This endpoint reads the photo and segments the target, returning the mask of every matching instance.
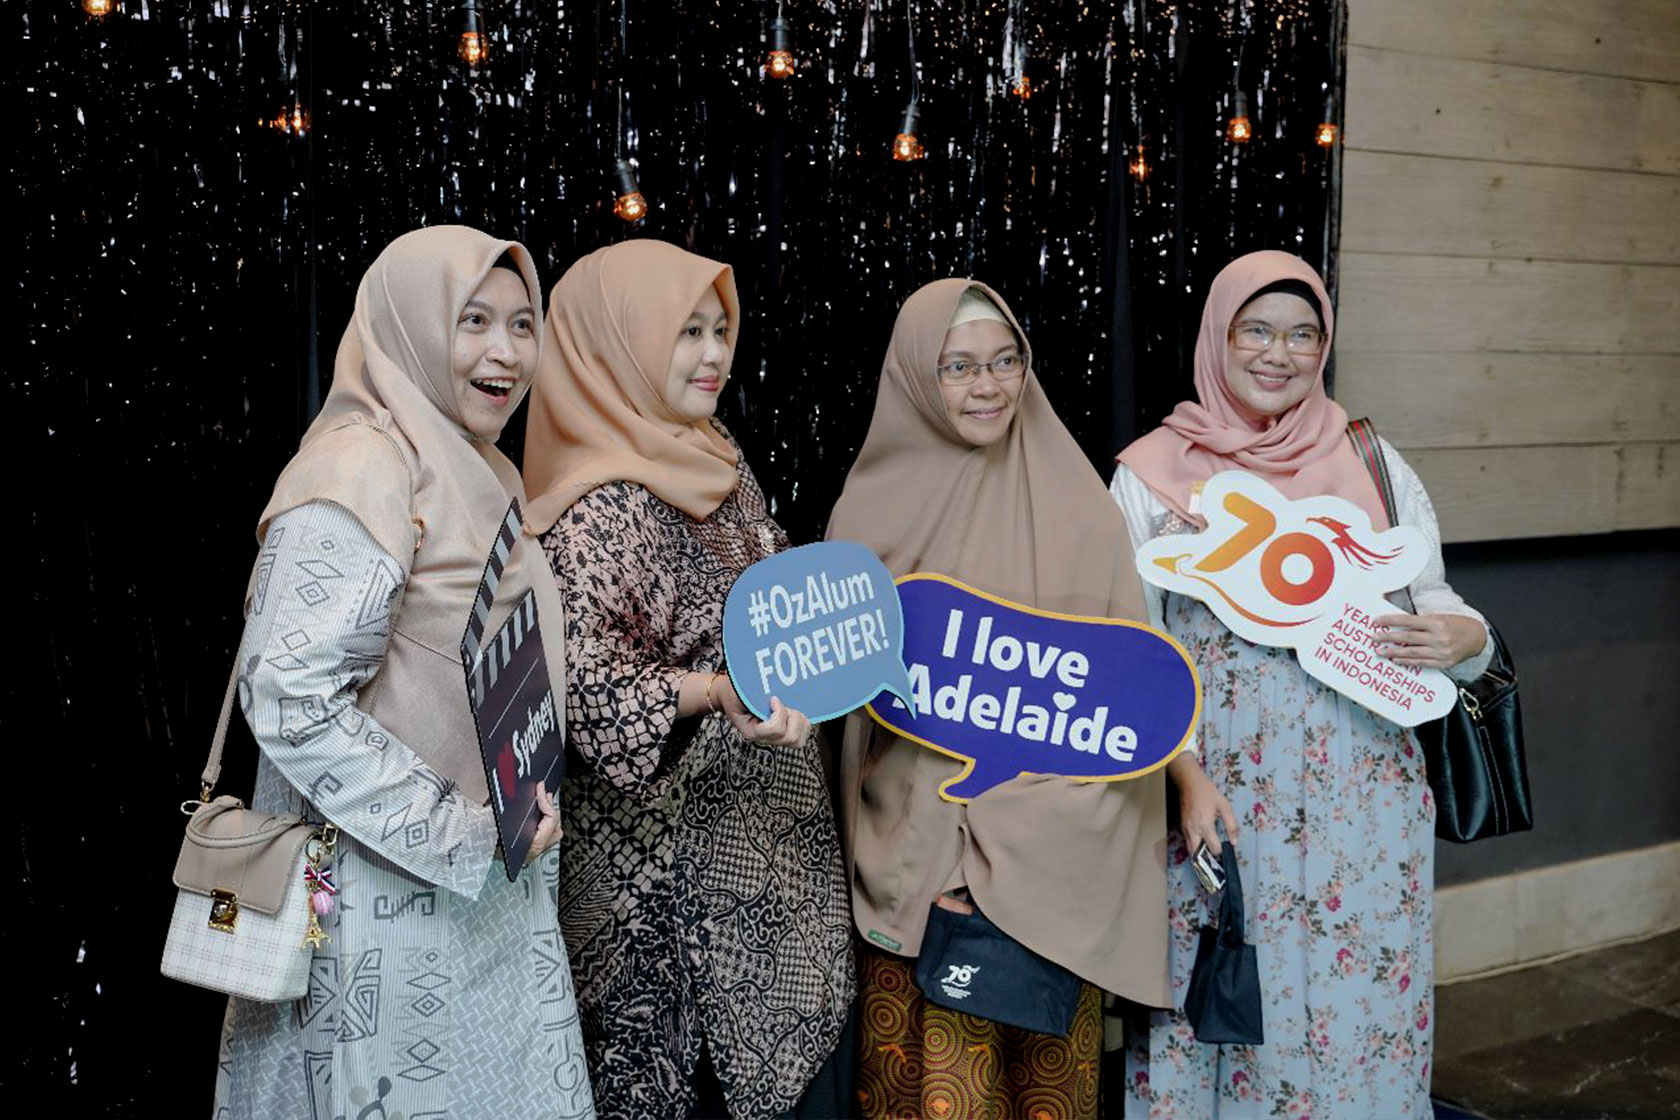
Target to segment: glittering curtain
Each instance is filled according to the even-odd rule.
[[[13,909],[0,934],[14,968],[6,1003],[19,1027],[4,1080],[74,1114],[198,1113],[208,1099],[220,999],[157,977],[175,850],[237,640],[256,512],[324,393],[359,275],[389,238],[420,224],[458,220],[527,242],[550,285],[581,252],[626,236],[661,236],[736,265],[746,316],[723,418],[740,437],[780,519],[798,540],[816,538],[867,425],[880,361],[897,303],[920,283],[953,273],[980,276],[1005,294],[1030,333],[1046,392],[1097,464],[1189,390],[1188,354],[1205,285],[1230,255],[1256,247],[1286,247],[1333,271],[1336,150],[1315,146],[1312,133],[1341,78],[1342,0],[1282,0],[1186,5],[1150,0],[663,0],[480,0],[489,56],[474,70],[458,58],[459,7],[443,0],[121,0],[96,17],[75,0],[16,0],[5,5],[10,266],[21,338],[6,364],[5,391],[18,448],[8,504],[21,610],[5,711],[15,784]],[[617,156],[631,160],[652,211],[634,228],[613,217],[610,170]],[[761,69],[770,23],[779,9],[792,26],[797,74],[777,82]],[[913,53],[924,159],[897,163],[888,151],[911,93]],[[1241,147],[1223,139],[1237,86],[1247,91],[1255,138]],[[248,787],[253,747],[235,723],[225,789]]]

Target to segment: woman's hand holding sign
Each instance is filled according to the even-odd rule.
[[[677,713],[679,717],[721,713],[743,737],[751,741],[775,745],[792,746],[802,744],[811,732],[811,722],[803,712],[783,704],[775,697],[770,698],[770,715],[764,720],[758,720],[740,698],[727,672],[710,673],[696,672],[687,674],[679,690]]]
[[[539,782],[536,788],[536,803],[540,815],[537,830],[525,858],[527,864],[533,862],[550,847],[559,842],[563,835],[558,814],[558,807],[544,784]]]
[[[1487,641],[1487,629],[1475,619],[1460,615],[1436,613],[1432,614],[1394,614],[1378,616],[1373,620],[1377,628],[1377,652],[1398,664],[1445,670],[1481,652]]]
[[[740,700],[733,687],[726,679],[718,688],[720,703],[724,714],[743,737],[749,740],[772,745],[795,746],[804,743],[811,730],[810,720],[801,712],[785,706],[775,697],[771,698],[771,717],[762,721],[755,718]]]

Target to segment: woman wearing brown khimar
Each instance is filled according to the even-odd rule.
[[[561,916],[572,958],[598,1105],[604,1117],[830,1117],[844,1114],[850,1046],[840,1044],[855,986],[839,846],[815,737],[804,715],[778,704],[763,722],[748,714],[723,671],[722,614],[729,587],[746,567],[788,546],[737,446],[712,413],[730,372],[739,315],[732,270],[659,241],[635,240],[597,251],[574,264],[552,293],[544,357],[532,401],[523,469],[533,495],[526,525],[541,537],[569,611],[568,739],[580,759],[562,791],[567,826]]]
[[[363,278],[324,406],[281,476],[257,526],[261,549],[248,597],[238,697],[261,752],[252,806],[335,824],[337,904],[313,957],[308,995],[292,1004],[230,1000],[216,1088],[216,1116],[284,1119],[383,1116],[593,1116],[572,990],[556,917],[558,821],[546,797],[528,864],[511,883],[503,868],[459,649],[484,567],[521,480],[493,443],[531,381],[538,357],[540,286],[526,249],[465,227],[443,226],[406,233],[383,251]],[[493,633],[530,588],[535,590],[552,689],[562,695],[565,654],[561,605],[535,542],[514,542],[488,622]]]
[[[1095,1117],[1101,1038],[1100,989],[1155,1007],[1167,1003],[1163,781],[1159,773],[1124,782],[1085,783],[1044,775],[1021,775],[963,804],[944,801],[937,790],[962,770],[961,762],[899,737],[857,712],[845,724],[842,791],[859,948],[861,1044],[858,1093],[865,1115]],[[830,521],[829,537],[871,546],[895,576],[919,571],[943,574],[1016,603],[1069,614],[1143,620],[1143,601],[1123,521],[1086,458],[1060,422],[1035,377],[1025,336],[997,293],[970,280],[931,283],[908,298],[898,317],[883,369],[871,427]],[[1070,971],[1066,1037],[1005,1025],[934,1003],[914,981],[933,907],[979,913],[1020,949],[1021,970]]]

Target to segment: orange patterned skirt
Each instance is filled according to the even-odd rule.
[[[857,1072],[857,1093],[864,1120],[1095,1120],[1098,1109],[1098,1073],[1102,1030],[1099,989],[1083,983],[1069,1035],[1064,1039],[1004,1025],[936,1005],[925,999],[914,982],[914,962],[859,944],[860,1049]]]

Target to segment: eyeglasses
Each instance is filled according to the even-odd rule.
[[[1298,356],[1315,356],[1322,352],[1326,339],[1323,331],[1310,327],[1296,327],[1285,330],[1277,330],[1263,323],[1243,322],[1232,326],[1229,335],[1232,345],[1244,352],[1262,352],[1268,350],[1276,339],[1282,337],[1287,353]]]
[[[1021,354],[1006,354],[987,362],[974,362],[964,359],[958,359],[937,367],[937,373],[941,383],[950,386],[963,386],[977,381],[983,371],[989,370],[998,382],[1010,382],[1024,375],[1027,363]]]

